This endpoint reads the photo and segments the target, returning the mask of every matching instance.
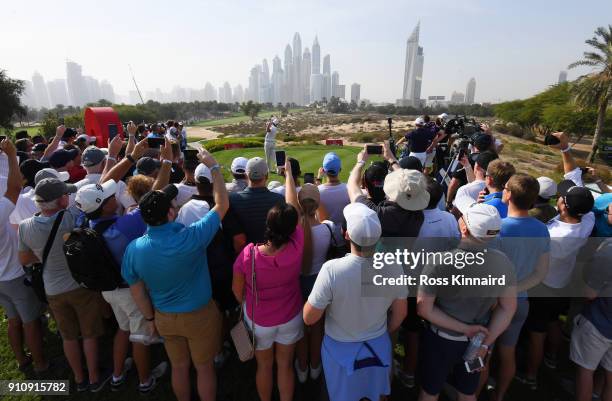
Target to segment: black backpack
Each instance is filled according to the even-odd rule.
[[[79,227],[72,230],[65,242],[63,247],[70,271],[74,280],[82,286],[89,289],[97,291],[109,291],[117,289],[124,281],[120,273],[120,268],[109,250],[103,237],[103,233],[114,223],[116,219],[109,220],[98,223],[93,229],[89,227],[88,220],[85,218],[84,224]]]

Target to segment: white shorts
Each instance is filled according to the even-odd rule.
[[[133,335],[148,335],[146,328],[146,322],[143,316],[135,302],[132,296],[129,288],[120,288],[115,290],[102,292],[102,296],[110,305],[121,330],[129,332]]]
[[[304,327],[302,315],[302,311],[300,310],[297,315],[288,322],[278,325],[269,327],[265,327],[255,324],[255,328],[256,350],[264,350],[269,349],[276,343],[287,345],[295,344],[297,342],[303,337],[304,331]],[[251,326],[251,321],[248,317],[245,310],[244,319],[250,329]]]
[[[435,156],[435,150],[430,153],[422,152],[417,153],[415,152],[410,152],[409,156],[412,156],[417,158],[420,160],[423,167],[431,167],[433,164],[433,160]]]
[[[612,372],[612,341],[601,334],[591,322],[579,313],[574,320],[574,328],[572,332],[570,348],[570,359],[578,365],[589,370],[594,370],[600,365],[606,370]]]

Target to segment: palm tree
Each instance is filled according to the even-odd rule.
[[[609,104],[612,99],[612,25],[608,25],[607,29],[603,27],[598,27],[594,37],[584,42],[595,49],[592,51],[588,51],[583,53],[584,58],[569,65],[569,69],[579,66],[585,66],[592,67],[595,71],[578,78],[573,85],[572,90],[575,103],[579,106],[585,108],[597,108],[598,114],[591,150],[587,158],[587,162],[592,163],[595,157],[602,133],[607,109]]]

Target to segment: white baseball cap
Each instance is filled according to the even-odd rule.
[[[494,206],[482,203],[474,203],[462,212],[464,221],[471,235],[477,238],[493,238],[500,232],[501,226],[501,218],[498,211]]]
[[[539,196],[545,199],[549,199],[557,194],[557,185],[555,181],[548,177],[542,177],[537,178],[539,185]]]
[[[425,120],[421,117],[418,117],[414,122],[414,123],[416,126],[420,126],[425,124]]]
[[[390,173],[385,177],[383,189],[389,200],[395,202],[403,209],[413,211],[425,209],[428,206],[430,198],[425,177],[422,173],[416,170],[399,169]]]
[[[99,209],[102,203],[111,196],[115,195],[117,188],[117,183],[113,180],[109,180],[102,184],[89,184],[82,187],[77,191],[75,201],[76,206],[82,211],[87,214],[92,213]]]
[[[194,172],[195,181],[201,183],[200,178],[200,177],[208,179],[208,181],[212,184],[213,180],[212,178],[212,174],[210,170],[207,166],[202,163],[200,163],[196,168]]]
[[[231,166],[231,171],[232,173],[241,174],[245,174],[246,172],[247,165],[248,161],[248,159],[244,157],[238,157],[233,159]]]
[[[268,190],[272,190],[276,188],[281,187],[283,184],[279,181],[273,180],[275,181],[270,181],[267,186]]]
[[[277,118],[273,118],[272,121],[272,123],[276,125],[278,123],[278,119]]]
[[[376,212],[361,203],[352,203],[343,208],[343,214],[347,222],[347,231],[352,241],[353,242],[358,245],[367,247],[375,245],[380,238],[382,231],[380,222]]]
[[[36,184],[42,180],[46,178],[56,178],[64,182],[69,181],[70,177],[69,173],[65,171],[60,172],[52,168],[44,168],[37,172],[35,176],[35,182]]]

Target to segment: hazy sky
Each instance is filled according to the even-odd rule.
[[[402,95],[406,41],[417,21],[421,20],[420,42],[425,54],[422,96],[439,95],[449,96],[453,90],[464,92],[470,76],[477,78],[476,101],[498,101],[529,96],[556,82],[559,72],[581,56],[596,27],[612,23],[612,0],[528,0],[426,0],[381,1],[329,0],[300,1],[284,0],[157,0],[53,1],[3,0],[0,30],[0,67],[16,78],[29,79],[37,69],[46,79],[65,78],[65,59],[71,59],[83,65],[83,74],[111,81],[117,93],[124,94],[133,89],[128,64],[134,69],[141,91],[159,88],[167,92],[174,86],[201,88],[208,80],[217,88],[225,82],[247,86],[250,67],[267,57],[269,64],[276,54],[283,58],[284,48],[296,31],[300,32],[303,46],[311,48],[315,33],[319,38],[322,57],[331,53],[331,67],[340,73],[340,82],[349,88],[354,81],[362,84],[361,97],[376,101],[393,101]],[[586,70],[569,71],[572,80]]]

